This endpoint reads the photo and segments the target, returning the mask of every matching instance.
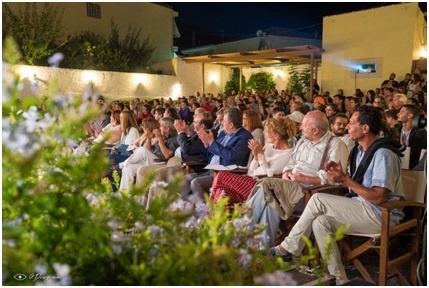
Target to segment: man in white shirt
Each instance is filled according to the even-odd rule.
[[[276,186],[286,190],[274,189],[275,197],[271,195],[271,191],[267,191],[262,184],[253,195],[249,197],[246,205],[253,208],[249,216],[253,218],[252,224],[260,223],[268,225],[263,234],[268,244],[272,246],[277,232],[280,219],[286,220],[292,213],[296,205],[303,206],[304,202],[302,188],[309,187],[315,185],[323,185],[329,183],[325,175],[324,167],[328,160],[344,163],[344,172],[346,172],[346,164],[348,159],[349,153],[347,148],[343,141],[331,135],[330,131],[328,130],[329,124],[328,120],[323,112],[317,110],[306,113],[301,128],[303,136],[295,147],[291,158],[283,170],[283,179],[268,178],[270,183],[268,186]],[[276,201],[265,201],[272,198]]]
[[[339,138],[345,143],[350,153],[351,149],[355,146],[355,141],[351,140],[349,134],[347,134],[347,132],[346,128],[349,122],[348,118],[345,114],[339,113],[331,117],[330,122],[330,127],[333,135],[338,137]]]

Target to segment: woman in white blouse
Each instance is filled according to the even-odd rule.
[[[256,177],[269,174],[269,176],[281,174],[283,169],[288,163],[291,157],[293,149],[289,145],[288,140],[291,136],[296,134],[296,126],[294,122],[287,117],[280,117],[276,118],[269,118],[265,125],[265,139],[266,143],[264,146],[258,141],[251,139],[248,145],[252,152],[253,156],[253,160],[250,165],[248,171],[248,175],[242,175],[229,172],[219,172],[213,183],[212,188],[211,198],[215,203],[219,197],[229,196],[230,200],[229,204],[244,202],[247,198],[257,181]]]

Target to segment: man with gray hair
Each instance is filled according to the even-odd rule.
[[[389,103],[389,108],[395,110],[398,114],[401,109],[403,105],[407,104],[407,98],[405,94],[399,93],[395,93],[392,99],[392,102]]]
[[[226,166],[230,165],[247,166],[250,152],[248,145],[248,141],[253,138],[252,134],[243,128],[242,127],[242,112],[236,108],[229,108],[224,111],[223,126],[223,130],[215,141],[214,136],[212,131],[207,132],[206,130],[202,129],[197,130],[198,137],[203,143],[208,153],[211,153],[210,164],[218,164]],[[190,174],[186,176],[186,181],[184,194],[188,194],[192,191],[193,197],[196,202],[204,201],[204,193],[208,193],[212,185],[214,179],[212,170],[199,174]]]
[[[289,162],[285,164],[283,171],[282,179],[270,178],[266,178],[254,188],[246,204],[249,207],[254,207],[250,214],[252,220],[252,224],[266,224],[267,226],[263,233],[268,244],[272,247],[279,225],[280,219],[287,220],[292,214],[297,204],[298,204],[297,210],[303,211],[304,199],[303,188],[318,185],[323,185],[329,183],[326,177],[324,169],[326,163],[331,160],[336,162],[347,163],[349,153],[347,148],[343,141],[332,135],[328,129],[329,125],[328,120],[323,112],[317,110],[308,112],[305,116],[301,126],[302,136],[295,147]],[[346,165],[344,165],[344,173],[346,170]]]

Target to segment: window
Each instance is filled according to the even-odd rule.
[[[376,64],[361,64],[357,66],[356,73],[358,74],[363,74],[376,73]]]
[[[88,1],[87,6],[87,16],[89,17],[101,19],[101,6],[99,4],[89,3]]]

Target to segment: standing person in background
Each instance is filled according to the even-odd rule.
[[[382,89],[387,88],[391,88],[395,90],[396,91],[398,89],[399,85],[398,81],[394,80],[396,76],[396,74],[395,73],[391,73],[389,77],[389,79],[383,81],[380,87]]]

